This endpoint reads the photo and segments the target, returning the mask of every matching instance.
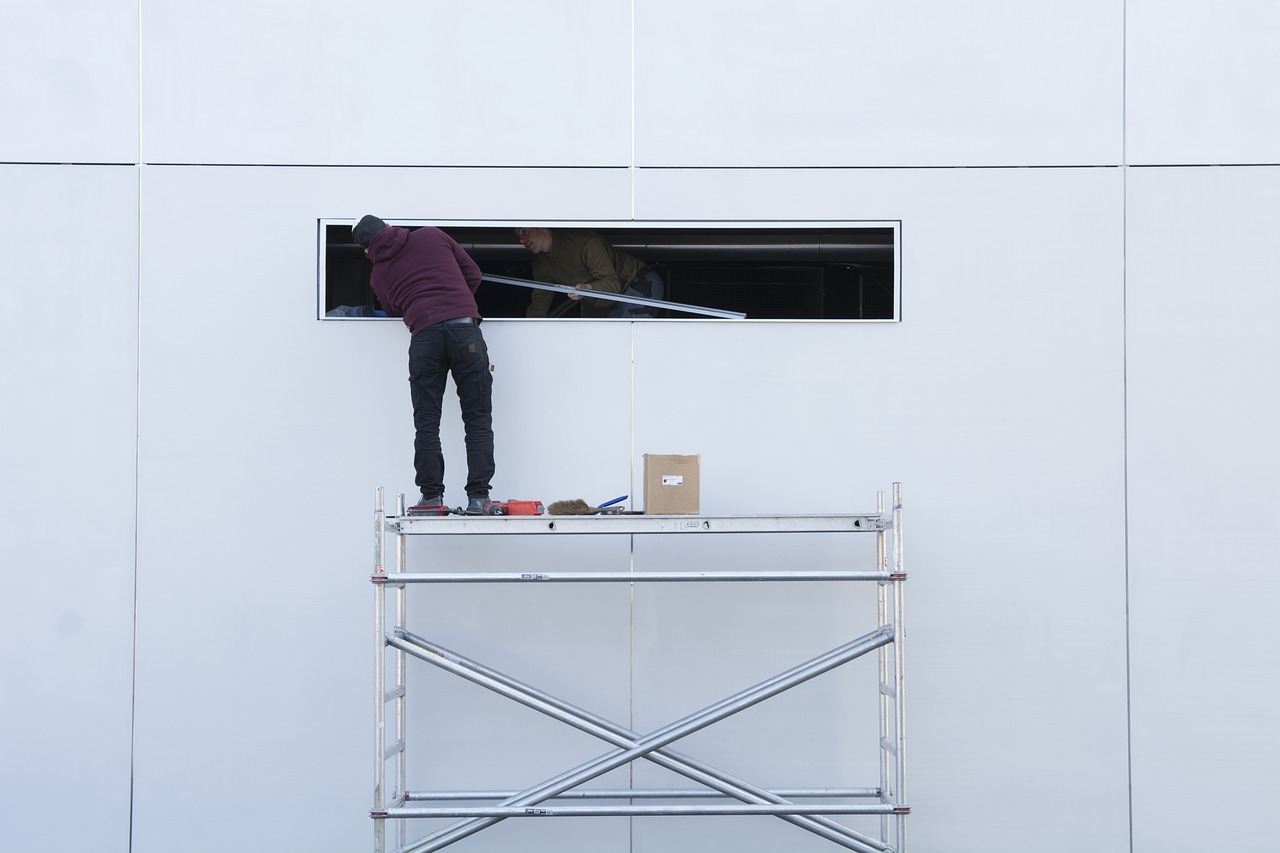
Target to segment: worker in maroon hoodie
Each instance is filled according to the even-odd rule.
[[[468,470],[466,514],[484,514],[495,469],[491,402],[492,374],[474,293],[481,282],[481,271],[456,241],[436,227],[407,228],[390,226],[378,218],[367,214],[353,228],[353,237],[373,263],[370,284],[386,314],[402,317],[411,334],[408,361],[415,430],[414,465],[421,496],[418,506],[444,506],[444,462],[440,438],[442,402],[448,374],[452,373],[458,394],[465,431]]]

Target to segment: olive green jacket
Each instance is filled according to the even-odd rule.
[[[533,276],[538,281],[573,286],[586,283],[594,290],[619,294],[644,268],[644,263],[634,257],[616,250],[594,231],[553,229],[551,250],[534,255]],[[526,316],[535,317],[546,316],[553,297],[552,292],[534,290]],[[583,299],[583,317],[604,317],[615,304],[610,301]]]

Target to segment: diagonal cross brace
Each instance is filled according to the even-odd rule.
[[[529,806],[553,797],[622,765],[650,754],[673,742],[893,641],[893,629],[887,625],[823,654],[635,740],[625,739],[631,746],[618,748],[523,791],[502,802],[500,806]],[[428,853],[442,848],[500,821],[503,817],[486,817],[460,821],[404,849],[404,853]],[[386,643],[439,666],[443,660],[405,641],[401,630],[396,637],[388,637]],[[559,712],[549,704],[529,695],[516,700],[556,717]],[[878,842],[873,849],[884,849]]]
[[[402,629],[396,631],[396,636],[430,656],[406,650],[423,660],[472,682],[547,714],[560,721],[623,748],[634,747],[640,738],[638,733],[605,718],[568,703],[444,647]],[[769,791],[732,776],[673,750],[657,749],[644,758],[729,796],[751,804],[792,805],[788,800]],[[779,817],[831,841],[861,853],[877,853],[886,849],[883,843],[828,818],[782,812]],[[535,699],[537,704],[525,700]]]

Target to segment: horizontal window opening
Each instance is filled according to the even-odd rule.
[[[747,319],[818,320],[896,320],[900,319],[899,222],[876,222],[802,227],[791,222],[780,226],[550,225],[551,230],[593,231],[616,250],[637,259],[663,279],[665,301],[745,313]],[[381,317],[381,309],[369,285],[371,265],[351,236],[352,220],[320,220],[319,315],[323,318]],[[484,273],[532,280],[534,255],[516,240],[515,227],[538,227],[536,223],[505,225],[436,225],[458,241]],[[487,281],[476,293],[481,314],[488,319],[525,318],[535,289]],[[602,300],[572,300],[556,292],[546,315],[555,318],[581,317],[585,301],[601,305]],[[669,319],[698,319],[697,315],[664,308],[654,315]],[[387,220],[410,229],[429,223]]]

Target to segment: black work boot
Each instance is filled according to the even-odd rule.
[[[487,506],[491,503],[487,494],[480,496],[469,496],[468,506],[465,511],[466,515],[473,516],[486,515]]]
[[[419,502],[409,507],[407,511],[408,515],[418,516],[427,515],[443,515],[448,514],[448,508],[443,505],[444,498],[442,494],[434,496],[423,494]]]

